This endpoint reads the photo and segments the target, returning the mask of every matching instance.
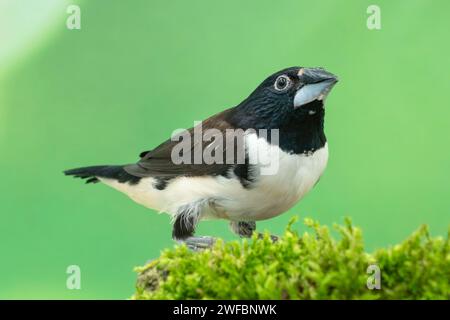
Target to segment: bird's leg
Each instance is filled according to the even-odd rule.
[[[242,238],[250,238],[255,230],[256,230],[256,223],[253,221],[230,221],[230,228],[232,232],[236,234]]]
[[[230,227],[233,232],[238,235],[242,238],[250,238],[255,231],[256,229],[256,223],[253,221],[231,221],[230,223]],[[271,240],[274,242],[278,241],[278,237],[274,235],[270,235]],[[263,238],[263,234],[262,233],[258,233],[258,238]]]
[[[197,202],[186,206],[183,206],[179,208],[174,220],[172,235],[173,239],[180,243],[185,243],[190,250],[196,251],[208,248],[212,246],[215,242],[215,238],[206,236],[202,236],[196,237],[194,235],[196,226],[199,220],[200,214],[203,206],[206,202]]]

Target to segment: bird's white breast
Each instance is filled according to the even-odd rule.
[[[243,187],[236,177],[211,176],[191,177],[179,177],[170,181],[165,190],[158,190],[154,188],[155,179],[151,178],[144,178],[136,185],[128,185],[105,179],[100,180],[125,193],[135,201],[147,207],[174,215],[179,207],[201,200],[210,199],[214,205],[202,213],[203,218],[224,218],[232,220],[264,220],[278,215],[289,209],[307,193],[317,182],[324,171],[328,160],[328,145],[309,154],[290,154],[283,151],[277,146],[269,144],[264,138],[260,138],[255,134],[250,134],[245,137],[250,163],[257,161],[254,180],[248,188]],[[264,166],[254,158],[257,153]]]
[[[259,138],[255,135],[249,135],[246,140],[246,144],[249,150],[250,163],[255,155],[259,153],[265,155],[259,157],[265,165],[259,165],[261,174],[257,176],[254,183],[247,189],[239,189],[239,195],[235,194],[233,199],[220,201],[228,212],[229,218],[235,220],[245,219],[254,220],[261,220],[271,218],[284,212],[290,208],[298,201],[306,195],[317,182],[323,173],[326,167],[328,159],[328,148],[326,143],[324,147],[309,154],[292,154],[282,151],[278,146],[269,144],[264,138]],[[270,158],[269,162],[265,161]]]

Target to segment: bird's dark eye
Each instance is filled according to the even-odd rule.
[[[287,89],[291,85],[291,81],[290,78],[285,75],[282,75],[277,78],[274,84],[274,88],[278,91],[282,91]]]

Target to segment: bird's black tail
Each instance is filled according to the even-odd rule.
[[[111,166],[106,165],[102,166],[96,166],[77,168],[64,171],[64,175],[73,176],[77,178],[86,179],[86,183],[95,183],[99,182],[99,178],[107,178],[116,180],[119,182],[124,183],[137,184],[141,178],[132,175],[128,173],[124,170],[124,166]]]

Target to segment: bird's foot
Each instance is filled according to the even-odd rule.
[[[256,223],[253,221],[231,221],[230,224],[230,228],[234,233],[238,235],[242,238],[251,238],[256,229]],[[274,235],[270,235],[270,240],[271,238],[272,242],[277,242],[279,238],[277,238],[279,237]],[[258,239],[262,239],[265,235],[262,233],[257,233]]]
[[[274,243],[277,242],[279,239],[279,237],[275,235],[269,235],[269,236],[273,243],[274,241]],[[258,233],[258,238],[260,239],[264,238],[264,234],[262,233]]]
[[[207,249],[213,246],[216,240],[215,238],[207,236],[201,236],[197,237],[189,237],[185,239],[177,241],[180,243],[184,243],[187,247],[193,251],[197,251]]]

